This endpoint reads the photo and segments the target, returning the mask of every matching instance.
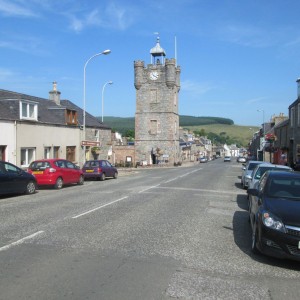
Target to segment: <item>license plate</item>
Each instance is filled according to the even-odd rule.
[[[95,170],[86,170],[86,172],[93,172]]]
[[[43,171],[33,171],[33,174],[43,174]]]

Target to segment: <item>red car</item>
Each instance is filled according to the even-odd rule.
[[[82,185],[84,182],[84,178],[83,173],[80,168],[73,163],[67,160],[63,159],[45,159],[41,160],[37,160],[32,162],[29,167],[28,172],[34,175],[36,179],[39,186],[53,186],[57,189],[61,189],[64,185],[71,184],[77,184]]]

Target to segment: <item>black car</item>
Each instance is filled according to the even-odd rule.
[[[88,160],[90,161],[86,161],[82,169],[83,173],[85,179],[98,179],[102,181],[103,181],[108,177],[112,177],[116,179],[118,176],[118,171],[109,161],[105,160]]]
[[[31,194],[35,193],[37,187],[37,183],[35,177],[31,174],[8,162],[0,161],[0,194],[18,194],[20,193]]]
[[[300,173],[291,171],[268,171],[262,176],[257,189],[248,189],[249,199],[249,215],[252,232],[252,242],[251,246],[253,253],[263,253],[267,255],[279,258],[285,258],[300,261]]]

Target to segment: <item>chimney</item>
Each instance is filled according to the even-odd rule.
[[[57,91],[57,82],[53,82],[53,90],[49,92],[49,100],[53,101],[58,105],[60,105],[60,96],[61,92]]]
[[[297,84],[297,100],[300,96],[300,78],[299,78],[296,80]]]

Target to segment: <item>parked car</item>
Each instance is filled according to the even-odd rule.
[[[85,179],[95,179],[103,181],[108,177],[112,177],[116,179],[118,176],[118,172],[117,168],[112,165],[109,161],[105,160],[89,160],[91,161],[86,161],[82,169],[84,176]]]
[[[231,162],[231,156],[225,156],[224,158],[224,162]]]
[[[246,161],[246,157],[242,156],[238,156],[237,158],[237,162],[242,163],[246,163],[247,159]]]
[[[52,186],[57,189],[61,189],[65,185],[73,184],[77,184],[81,185],[84,184],[84,178],[83,173],[80,167],[69,161],[64,159],[45,159],[41,160],[37,160],[32,162],[29,167],[28,172],[32,174],[36,177],[37,182],[39,186]]]
[[[199,159],[200,163],[204,163],[208,162],[208,158],[206,157],[200,157]]]
[[[248,160],[246,164],[243,164],[241,180],[241,184],[244,189],[247,189],[249,184],[249,182],[251,179],[251,175],[255,167],[259,164],[265,163],[262,161],[256,161],[250,160],[249,162]]]
[[[35,193],[37,186],[36,178],[31,174],[8,162],[0,161],[0,194],[16,194],[20,193],[31,194]]]
[[[248,189],[249,199],[249,216],[252,232],[252,237],[251,250],[255,253],[262,253],[279,258],[286,258],[300,261],[300,173],[291,171],[267,171],[263,176],[260,181],[257,189]]]
[[[270,170],[279,171],[292,171],[293,169],[287,166],[274,164],[268,163],[263,163],[257,165],[250,176],[251,178],[248,185],[248,188],[257,188],[258,183],[260,179],[266,171]]]

